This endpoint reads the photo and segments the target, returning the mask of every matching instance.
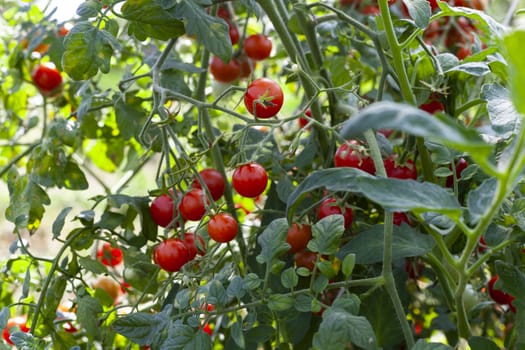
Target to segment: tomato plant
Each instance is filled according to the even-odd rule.
[[[244,97],[244,104],[246,108],[250,113],[258,118],[262,118],[264,119],[273,117],[279,112],[283,104],[284,96],[282,89],[277,82],[267,78],[258,78],[251,82],[247,88]]]

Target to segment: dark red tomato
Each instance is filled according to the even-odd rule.
[[[27,327],[26,322],[26,318],[21,316],[17,316],[19,317],[14,317],[9,319],[7,325],[7,327],[3,330],[2,335],[3,333],[3,339],[8,343],[12,345],[14,345],[10,338],[11,333],[15,331],[14,327],[18,327],[20,331],[25,333],[29,332],[30,329]]]
[[[472,55],[472,50],[469,48],[465,46],[460,46],[457,50],[455,54],[458,59],[461,60],[462,60]]]
[[[240,73],[240,77],[241,79],[246,78],[248,78],[252,73],[255,68],[256,64],[256,62],[247,57],[243,55],[236,58],[237,61],[240,66],[241,70]]]
[[[247,37],[244,42],[244,51],[248,57],[254,60],[263,60],[269,57],[271,53],[272,47],[272,43],[271,39],[266,36],[262,34],[255,34]]]
[[[308,269],[311,271],[314,269],[316,260],[317,260],[317,254],[309,251],[304,250],[296,253],[295,252],[294,259],[295,265],[298,267],[303,267]]]
[[[361,9],[361,13],[365,15],[369,15],[373,16],[380,15],[380,10],[378,6],[376,5],[366,5]]]
[[[428,113],[433,114],[438,112],[442,112],[445,110],[445,106],[438,99],[430,98],[428,101],[420,105],[419,108],[423,110]]]
[[[331,215],[343,215],[344,219],[344,227],[346,228],[350,227],[353,221],[353,209],[346,207],[344,207],[344,213],[335,198],[328,198],[323,200],[320,205],[318,209],[318,219],[321,219]]]
[[[303,117],[299,117],[298,119],[298,123],[300,128],[303,128],[307,126],[309,121],[308,119]],[[311,118],[312,116],[311,110],[309,107],[304,114],[308,117]]]
[[[437,3],[437,0],[428,0],[429,4],[430,4],[431,10],[432,12],[438,9],[439,9],[439,7]]]
[[[410,279],[417,279],[421,276],[422,276],[424,268],[424,264],[418,259],[407,259],[409,258],[405,259],[405,270],[407,273]]]
[[[336,167],[351,167],[359,169],[371,174],[375,174],[375,166],[372,158],[362,152],[361,153],[359,142],[355,140],[351,140],[340,145],[336,151],[334,158],[334,163]]]
[[[216,242],[223,243],[229,242],[235,238],[237,234],[238,230],[238,223],[235,218],[231,215],[227,213],[219,213],[212,217],[208,223],[208,233],[211,239],[215,240]]]
[[[227,7],[228,6],[220,6],[217,11],[217,16],[223,19],[228,22],[231,18],[231,16],[230,12]]]
[[[235,169],[232,175],[232,184],[235,190],[242,196],[250,198],[254,198],[262,194],[266,188],[268,181],[268,176],[266,170],[259,164],[254,162],[241,165]]]
[[[163,194],[153,200],[150,206],[150,212],[153,220],[158,226],[167,227],[175,219],[178,214],[176,210],[175,205],[173,201],[172,194]]]
[[[193,233],[188,232],[184,234],[184,243],[187,247],[188,251],[189,260],[193,260],[196,256],[198,254],[203,256],[206,252],[206,246],[204,240],[200,236]],[[198,246],[195,242],[195,236],[196,236],[199,243]]]
[[[488,285],[488,289],[490,297],[497,303],[501,305],[508,305],[512,306],[512,301],[514,300],[514,296],[508,294],[499,289],[495,289],[495,284],[499,278],[499,275],[495,275],[489,280]]]
[[[49,63],[39,64],[33,71],[32,74],[32,80],[41,93],[45,96],[51,96],[60,90],[62,83],[62,77],[60,73],[53,64]]]
[[[392,157],[384,159],[384,164],[386,172],[388,177],[392,178],[403,179],[412,179],[417,180],[417,170],[415,165],[412,160],[407,160],[405,164],[401,165],[402,164],[396,164],[396,160]]]
[[[161,268],[169,272],[175,272],[180,270],[182,266],[189,261],[189,254],[188,249],[185,243],[181,240],[177,238],[171,238],[165,240],[155,247],[153,253],[153,259],[156,264]]]
[[[212,168],[207,168],[200,171],[199,174],[202,179],[207,187],[211,195],[214,200],[218,200],[224,193],[225,189],[225,180],[221,173],[217,170]],[[192,184],[193,188],[202,189],[201,184],[196,177]]]
[[[307,224],[303,224],[293,223],[289,228],[287,234],[286,242],[291,246],[288,252],[291,253],[295,253],[306,249],[308,243],[312,237],[311,226]]]
[[[284,95],[282,90],[278,83],[268,78],[259,78],[250,83],[245,93],[244,100],[245,108],[253,115],[259,118],[270,118],[276,115],[283,105]]]
[[[207,203],[207,198],[204,192],[200,189],[192,189],[183,196],[180,201],[178,209],[181,215],[185,220],[198,221],[203,217],[206,211],[205,199]]]
[[[393,224],[399,226],[404,222],[409,225],[411,225],[410,219],[408,217],[405,213],[401,212],[394,212],[393,215]]]
[[[110,243],[104,243],[102,247],[98,249],[97,254],[97,259],[107,266],[116,266],[120,264],[123,260],[123,253],[121,249],[117,247],[113,247]]]
[[[461,175],[463,171],[464,170],[468,167],[468,163],[466,159],[462,158],[461,158],[457,161],[456,162],[455,167],[456,179],[461,179]],[[454,179],[453,175],[449,176],[448,175],[446,182],[446,186],[450,188],[454,186]]]
[[[216,80],[223,83],[230,83],[238,79],[240,75],[241,71],[241,67],[237,61],[233,59],[228,63],[226,63],[216,56],[213,56],[209,66],[210,72],[214,78]]]
[[[233,23],[229,23],[229,34],[232,45],[235,45],[239,42],[240,38],[240,34],[237,25]]]

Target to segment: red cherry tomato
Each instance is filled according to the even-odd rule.
[[[173,201],[172,195],[164,194],[160,196],[155,198],[152,202],[150,206],[150,212],[153,220],[158,226],[166,227],[175,219],[178,214],[176,210],[175,205]]]
[[[61,87],[62,83],[62,77],[60,73],[53,64],[49,63],[39,64],[33,71],[32,74],[32,80],[41,93],[45,96],[51,96],[55,94]]]
[[[334,158],[334,163],[336,167],[351,167],[359,169],[371,174],[375,174],[375,166],[372,158],[365,154],[359,150],[359,142],[355,140],[352,140],[347,142],[340,145],[336,151]]]
[[[417,180],[417,170],[412,160],[407,160],[405,164],[401,165],[402,164],[396,164],[396,160],[392,157],[384,159],[384,164],[386,172],[388,177],[392,178],[403,179],[412,179]]]
[[[216,80],[223,83],[230,83],[238,79],[240,75],[241,71],[241,67],[237,61],[233,59],[226,63],[216,56],[213,56],[209,66],[210,72],[214,78]]]
[[[189,254],[188,249],[185,243],[181,240],[177,238],[171,238],[165,240],[155,247],[153,253],[153,259],[155,263],[159,265],[159,267],[169,272],[175,272],[180,270],[182,266],[189,261]]]
[[[117,247],[113,247],[110,243],[104,243],[102,247],[98,249],[97,254],[97,259],[107,266],[116,266],[120,264],[123,260],[123,253],[121,249]]]
[[[255,68],[256,64],[256,62],[247,57],[243,55],[244,56],[240,56],[236,59],[239,64],[241,69],[240,72],[240,77],[241,79],[246,78],[248,78],[252,73]]]
[[[27,327],[26,322],[26,318],[21,316],[17,316],[19,317],[14,317],[9,319],[7,325],[7,327],[3,330],[2,335],[3,333],[3,339],[8,343],[12,345],[14,345],[10,338],[11,333],[15,331],[14,327],[18,327],[20,331],[25,333],[29,332],[30,329]]]
[[[455,54],[458,59],[461,60],[462,60],[472,55],[472,50],[469,48],[465,46],[460,46],[457,50]]]
[[[211,336],[212,336],[213,332],[213,331],[208,323],[206,323],[203,327],[202,329],[203,331],[204,332]]]
[[[295,253],[306,249],[308,243],[312,237],[311,226],[307,224],[303,224],[293,223],[289,228],[287,234],[286,242],[291,246],[288,252],[291,253]]]
[[[263,118],[264,119],[273,117],[277,114],[283,105],[284,95],[282,90],[278,83],[268,78],[260,78],[253,81],[248,87],[245,93],[244,102],[246,109],[253,115],[259,118]]]
[[[272,47],[272,43],[271,39],[266,36],[262,34],[255,34],[247,37],[244,42],[244,51],[248,57],[254,60],[263,60],[269,57],[271,53]]]
[[[205,198],[208,204],[208,200],[204,192],[200,189],[193,189],[186,193],[181,199],[178,209],[182,217],[186,220],[198,221],[203,217],[206,212]]]
[[[232,175],[232,184],[234,188],[240,195],[245,197],[254,198],[263,193],[266,188],[268,180],[268,176],[266,171],[259,163],[250,163],[241,165],[235,169]]]
[[[336,198],[327,198],[321,203],[318,209],[318,220],[328,216],[333,215],[343,215],[344,219],[344,227],[346,228],[350,227],[353,221],[353,212],[352,208],[344,207],[344,213],[341,208],[338,204]]]
[[[238,223],[234,217],[227,213],[219,213],[212,217],[208,223],[208,233],[211,239],[215,240],[216,242],[223,243],[229,242],[235,238],[237,234],[238,230]]]
[[[411,225],[410,219],[408,217],[404,212],[394,212],[393,215],[393,224],[399,226],[404,222],[409,225]]]
[[[229,23],[229,34],[232,45],[235,45],[239,42],[240,38],[240,34],[237,25],[233,23]]]
[[[307,126],[309,121],[307,118],[303,117],[299,117],[298,119],[298,123],[300,128],[303,128]],[[312,117],[311,109],[309,107],[304,114],[306,116],[310,118]]]
[[[218,200],[224,193],[225,189],[225,180],[222,174],[218,170],[211,168],[207,168],[200,171],[199,174],[203,181],[207,187],[211,195],[214,200]],[[201,184],[196,177],[192,184],[192,188],[202,189]]]
[[[445,108],[443,104],[440,100],[440,98],[438,94],[432,93],[426,102],[420,105],[419,107],[420,109],[425,111],[430,114],[433,114],[439,112],[443,112]]]
[[[206,254],[206,246],[204,240],[198,235],[193,234],[195,233],[190,233],[188,232],[184,234],[184,243],[186,246],[188,250],[188,254],[189,258],[190,261],[194,259],[197,254],[202,255]],[[195,236],[199,242],[199,247],[195,242]]]
[[[455,169],[456,175],[456,179],[461,179],[461,175],[463,171],[464,170],[468,167],[468,163],[464,158],[460,158],[460,159],[456,161]],[[454,179],[453,175],[447,177],[446,182],[446,186],[450,188],[453,187],[454,183]]]
[[[376,5],[366,5],[361,9],[361,13],[365,15],[376,16],[376,15],[380,15],[380,10],[378,6]]]
[[[495,284],[499,278],[499,275],[495,275],[489,280],[488,285],[488,289],[490,297],[497,303],[501,305],[508,305],[512,307],[513,307],[511,303],[514,299],[514,296],[508,294],[499,289],[495,289]]]
[[[309,251],[304,250],[296,253],[295,252],[294,259],[295,265],[298,267],[303,267],[308,269],[312,271],[314,269],[316,260],[317,260],[317,254]]]

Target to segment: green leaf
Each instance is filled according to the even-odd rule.
[[[381,262],[383,258],[384,242],[384,238],[383,225],[376,225],[370,229],[362,232],[345,245],[341,249],[338,255],[341,259],[348,254],[355,254],[357,264],[369,264]],[[430,236],[419,233],[404,224],[402,227],[394,226],[392,248],[393,260],[397,259],[423,255],[428,252],[435,246],[435,242]]]
[[[180,320],[171,323],[168,329],[166,340],[160,346],[161,349],[172,349],[191,350],[212,349],[210,336],[204,332],[195,329],[187,325],[182,324]]]
[[[343,260],[342,265],[342,271],[346,278],[347,277],[351,276],[352,273],[355,266],[356,260],[356,255],[353,253],[349,253],[351,254],[346,254]]]
[[[361,315],[365,317],[371,324],[377,338],[378,345],[384,348],[388,347],[389,345],[398,344],[403,340],[402,330],[399,322],[392,322],[396,317],[395,311],[392,304],[391,299],[385,288],[377,288],[372,292],[367,294],[361,301]]]
[[[499,280],[495,283],[499,286],[495,289],[500,289],[506,293],[511,295],[520,300],[525,301],[525,295],[522,293],[525,289],[525,274],[518,269],[518,267],[502,261],[498,260],[495,265],[496,272],[499,276]]]
[[[476,22],[476,29],[483,31],[488,37],[496,39],[502,37],[507,31],[506,27],[487,14],[485,12],[465,7],[451,7],[448,3],[443,1],[439,1],[438,4],[441,10],[440,15],[444,17],[453,16],[463,16],[473,20]]]
[[[271,294],[268,298],[268,308],[273,311],[283,311],[288,310],[288,309],[293,307],[295,301],[293,297],[289,295],[277,294]]]
[[[420,28],[426,28],[429,22],[431,14],[431,8],[429,2],[425,0],[403,0],[403,2],[406,7],[411,18],[414,19],[415,24]]]
[[[67,208],[63,208],[55,220],[52,225],[52,229],[53,237],[55,238],[59,237],[62,232],[63,226],[64,228],[65,219],[68,214],[72,209],[72,207],[65,207]]]
[[[335,299],[332,304],[332,307],[335,308],[341,309],[353,315],[358,315],[361,307],[361,300],[357,295],[353,294],[342,294]]]
[[[482,350],[499,350],[500,348],[493,342],[489,339],[485,337],[479,336],[473,336],[468,339],[468,343],[471,349]]]
[[[347,345],[350,342],[363,349],[368,350],[374,350],[379,349],[375,335],[369,322],[365,317],[352,315],[352,314],[339,307],[330,307],[324,312],[322,321],[317,332],[313,336],[313,345],[315,349],[330,350],[337,350],[344,349]]]
[[[330,255],[336,252],[340,245],[340,241],[344,231],[344,217],[341,215],[330,215],[320,220],[313,225],[312,226],[312,238],[308,243],[308,249],[322,255]]]
[[[6,306],[4,306],[0,311],[0,329],[5,329],[7,326],[8,321],[10,317],[10,308]]]
[[[297,311],[302,312],[310,312],[312,308],[312,304],[313,298],[311,294],[297,294],[295,298],[294,307]]]
[[[477,188],[469,192],[467,200],[468,211],[470,222],[473,224],[477,223],[484,215],[490,206],[494,199],[498,185],[497,179],[493,178],[488,178],[481,183]]]
[[[140,233],[149,241],[155,241],[157,234],[157,226],[153,220],[150,213],[149,204],[149,198],[144,196],[131,196],[119,194],[117,195],[112,195],[108,197],[108,203],[112,206],[116,208],[121,208],[124,206],[130,206],[135,209],[136,212],[140,214],[141,229]]]
[[[301,198],[315,189],[322,188],[331,191],[352,192],[359,193],[387,209],[394,211],[410,211],[419,212],[432,211],[446,214],[452,217],[459,217],[462,209],[458,201],[451,192],[437,185],[430,183],[423,183],[412,180],[373,177],[367,173],[355,168],[347,167],[343,168],[330,168],[313,172],[301,183],[289,197],[287,205],[287,215],[291,222],[295,209],[299,204]]]
[[[142,346],[151,344],[156,335],[168,327],[169,319],[167,312],[165,311],[155,314],[151,314],[143,312],[137,312],[118,318],[111,324],[111,328],[116,332],[124,336],[128,339]]]
[[[314,282],[312,285],[312,291],[315,293],[320,293],[325,290],[329,283],[328,277],[324,275],[319,275],[314,281]]]
[[[141,101],[133,101],[136,103],[125,102],[123,98],[119,98],[114,105],[117,124],[121,137],[127,140],[131,139],[133,137],[137,137],[142,127],[146,120],[147,116],[146,112],[141,106]]]
[[[80,22],[74,26],[64,40],[65,51],[62,58],[62,65],[65,72],[74,80],[86,80],[96,75],[99,70],[104,73],[108,73],[110,69],[110,61],[114,50],[118,50],[120,45],[112,35],[108,32],[97,28],[88,22]]]
[[[128,33],[138,39],[143,41],[147,39],[148,37],[161,40],[175,39],[185,33],[183,22],[174,18],[166,11],[162,7],[156,0],[127,0],[122,7],[122,16],[128,20]]]
[[[474,76],[479,77],[487,74],[491,72],[491,71],[487,63],[483,62],[467,62],[455,66],[443,71],[445,73],[456,72],[462,72]]]
[[[220,58],[225,62],[229,62],[233,52],[227,23],[221,18],[209,15],[206,11],[193,0],[179,1],[176,5],[166,10],[170,13],[173,18],[184,21],[186,31],[188,35],[195,35],[198,41],[204,45],[209,51]]]
[[[425,340],[423,339],[419,339],[411,350],[452,350],[453,348],[447,345],[439,343],[429,343]]]
[[[432,115],[418,108],[409,105],[387,101],[372,104],[362,110],[356,115],[344,123],[341,132],[341,136],[347,139],[354,138],[369,129],[387,129],[400,130],[416,136],[423,137],[428,140],[440,143],[460,151],[468,152],[475,161],[482,167],[491,167],[489,159],[492,154],[493,146],[485,142],[475,129],[469,129],[453,120],[449,116],[438,114]]]
[[[299,281],[299,279],[294,268],[292,267],[287,268],[289,269],[284,270],[281,274],[281,284],[282,284],[284,288],[291,289],[296,287]]]
[[[208,299],[209,303],[213,304],[217,306],[222,306],[226,305],[229,301],[229,299],[225,289],[221,282],[217,280],[212,280],[209,284],[209,290]]]
[[[233,277],[228,286],[226,290],[226,293],[229,297],[234,298],[241,299],[246,293],[246,291],[243,279],[239,276],[234,276],[236,277]]]
[[[516,108],[512,102],[509,90],[498,84],[487,84],[482,87],[482,98],[487,101],[487,109],[491,123],[492,129],[504,137],[508,137],[518,132],[522,116],[517,112]]]
[[[103,307],[97,299],[87,294],[76,300],[78,301],[77,311],[76,315],[78,321],[86,331],[89,334],[93,335],[98,334],[99,330],[98,319],[98,315],[103,312]]]
[[[288,224],[285,218],[280,218],[272,221],[258,237],[257,241],[261,248],[261,252],[256,258],[258,262],[262,264],[265,263],[269,265],[273,265],[274,260],[279,256],[286,252],[291,247],[286,241],[288,230]]]
[[[245,340],[245,338],[243,334],[242,325],[242,320],[238,320],[238,321],[234,323],[231,327],[231,335],[236,344],[241,348],[244,349],[246,345]]]
[[[522,65],[525,60],[525,50],[523,50],[522,46],[525,40],[525,30],[516,30],[505,36],[504,41],[503,41],[509,66],[510,88],[513,102],[517,110],[523,115],[525,114],[525,91],[522,86],[525,76],[525,67]]]
[[[91,257],[79,257],[78,260],[79,264],[85,269],[97,275],[107,273],[107,269],[105,265],[100,262],[101,261],[94,259],[89,258]]]
[[[254,273],[248,273],[245,277],[244,279],[245,285],[248,290],[252,290],[257,289],[262,282],[262,279]]]

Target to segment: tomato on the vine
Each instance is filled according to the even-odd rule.
[[[7,327],[2,331],[3,338],[6,342],[12,345],[14,345],[10,338],[12,332],[14,332],[16,327],[22,332],[26,333],[30,330],[26,323],[27,322],[25,317],[21,316],[17,316],[17,317],[10,318],[7,323]]]
[[[208,223],[208,233],[211,239],[215,241],[220,243],[224,243],[229,242],[235,238],[238,232],[238,222],[231,214],[227,213],[218,213],[211,218]]]
[[[250,77],[250,76],[255,68],[256,64],[256,62],[244,55],[241,55],[235,59],[238,63],[240,66],[240,77],[241,79]]]
[[[298,119],[298,123],[300,128],[303,128],[307,126],[309,121],[307,118],[303,117],[299,117]],[[312,116],[312,113],[310,108],[309,108],[305,111],[304,115],[309,118],[313,117]]]
[[[250,83],[250,84],[246,90],[244,98],[244,103],[246,108],[250,113],[258,118],[262,118],[264,119],[273,117],[279,112],[283,104],[284,96],[282,89],[277,82],[267,78],[259,78]]]
[[[150,206],[150,213],[154,222],[158,225],[163,227],[167,227],[178,215],[172,196],[172,191],[171,194],[163,194],[155,198],[152,202]]]
[[[294,259],[295,265],[298,267],[302,267],[307,268],[307,269],[312,271],[313,270],[315,266],[315,262],[317,261],[317,254],[313,252],[307,250],[303,250],[296,253],[295,252]]]
[[[403,164],[397,164],[395,157],[389,157],[384,160],[384,164],[387,176],[391,178],[404,179],[410,179],[417,180],[417,170],[415,165],[413,161],[409,159]]]
[[[153,259],[156,264],[161,268],[169,272],[176,272],[180,270],[180,268],[190,260],[188,248],[186,244],[181,240],[177,238],[170,238],[165,240],[155,247],[153,251]]]
[[[121,249],[117,247],[113,247],[110,243],[104,243],[102,247],[97,250],[97,259],[107,266],[116,266],[120,264],[123,260],[123,253]]]
[[[44,63],[37,66],[33,71],[31,76],[33,82],[41,93],[45,96],[52,96],[61,89],[62,82],[62,78],[61,74],[52,63]]]
[[[291,246],[288,252],[291,253],[295,253],[306,249],[308,243],[312,237],[311,226],[307,224],[303,224],[293,223],[289,228],[287,234],[286,242]]]
[[[231,42],[232,45],[237,45],[235,44],[239,43],[240,38],[240,34],[237,25],[233,23],[228,23],[229,27],[229,35]]]
[[[183,241],[187,248],[188,252],[188,257],[190,261],[194,259],[195,258],[197,254],[202,255],[206,254],[206,246],[204,241],[200,235],[188,232],[184,234],[184,241]],[[196,236],[199,244],[196,244],[195,239]]]
[[[461,179],[461,175],[463,171],[467,168],[469,164],[465,158],[461,158],[455,162],[455,172],[456,178],[457,180]],[[453,187],[454,185],[454,177],[455,176],[451,175],[447,177],[446,182],[446,186],[449,187]]]
[[[320,205],[318,209],[318,219],[321,219],[331,215],[343,215],[344,219],[344,227],[346,228],[350,227],[353,221],[353,210],[348,207],[344,207],[344,212],[338,202],[335,198],[328,198],[323,200]]]
[[[336,167],[351,167],[359,169],[364,171],[373,175],[376,171],[374,163],[372,158],[364,153],[360,148],[362,148],[357,140],[351,140],[342,144],[338,147],[334,156],[334,163]]]
[[[211,168],[207,168],[200,171],[199,174],[202,180],[207,187],[211,195],[214,200],[218,200],[224,193],[226,184],[225,180],[222,174],[218,170]],[[192,188],[202,189],[201,183],[199,181],[196,176],[192,184]]]
[[[409,225],[411,225],[411,222],[409,218],[406,213],[402,212],[394,212],[393,215],[393,224],[397,226],[400,226],[403,222]]]
[[[111,278],[107,276],[100,276],[93,284],[93,288],[102,290],[114,300],[116,300],[118,297],[121,291],[121,286],[118,282]]]
[[[247,37],[244,42],[244,51],[248,57],[254,60],[263,60],[269,57],[271,53],[272,47],[272,42],[270,38],[262,34],[254,34]]]
[[[227,64],[220,58],[216,56],[213,56],[209,65],[210,72],[214,78],[216,80],[223,83],[230,83],[236,80],[240,77],[241,67],[235,59],[231,59]]]
[[[498,289],[495,288],[495,285],[499,278],[499,276],[498,275],[494,275],[489,281],[487,287],[488,285],[488,291],[491,298],[497,303],[501,305],[507,305],[510,307],[511,311],[515,312],[515,308],[512,304],[512,302],[515,298],[515,297]]]
[[[240,195],[245,197],[254,198],[263,193],[266,188],[268,180],[268,176],[266,170],[259,164],[254,162],[241,165],[235,169],[232,175],[232,184],[234,188]]]
[[[181,215],[185,220],[198,221],[203,217],[206,212],[206,204],[209,203],[207,198],[205,194],[201,189],[195,188],[184,194],[180,201],[178,208]]]

